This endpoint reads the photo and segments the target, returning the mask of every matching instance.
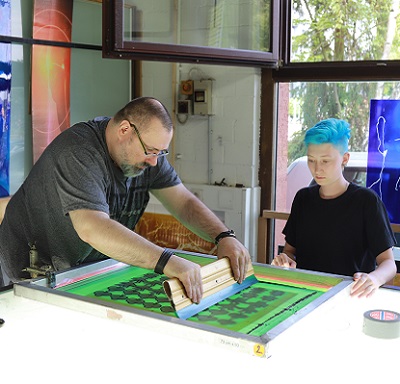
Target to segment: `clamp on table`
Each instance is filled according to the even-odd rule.
[[[29,243],[30,250],[29,252],[30,266],[21,270],[24,272],[28,272],[32,278],[36,278],[40,276],[46,276],[47,280],[47,285],[52,288],[54,288],[56,282],[55,275],[54,271],[51,265],[40,265],[40,262],[38,252],[35,243]]]

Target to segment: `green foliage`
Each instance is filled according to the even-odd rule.
[[[299,131],[294,133],[290,142],[290,144],[288,148],[288,165],[289,165],[296,159],[301,156],[306,155],[306,151],[305,147],[303,143],[304,135],[304,131]]]
[[[332,0],[328,1],[310,0],[293,0],[293,14],[292,61],[310,62],[321,61],[361,60],[380,59],[382,54],[387,30],[389,13],[392,7],[392,0]],[[400,47],[397,39],[394,49]]]
[[[398,14],[394,41],[388,41],[388,21],[393,9],[391,0],[293,0],[292,21],[292,54],[291,61],[302,62],[382,60],[385,44],[390,47],[390,59],[400,59],[400,18]],[[298,133],[294,134],[289,143],[288,154],[289,162],[305,154],[305,150],[301,143],[305,130],[321,120],[331,117],[346,119],[351,125],[352,129],[352,136],[350,140],[350,150],[355,151],[366,151],[368,144],[369,114],[370,100],[377,97],[394,98],[400,96],[400,85],[397,81],[384,83],[381,89],[382,94],[378,93],[378,84],[373,82],[335,83],[310,82],[291,84],[291,97],[301,109],[301,115],[300,119],[302,127]]]
[[[253,37],[253,50],[267,51],[267,52],[271,51],[270,41],[271,39],[270,33],[271,33],[271,0],[257,0],[254,5],[260,11],[254,13],[253,27],[252,31]]]

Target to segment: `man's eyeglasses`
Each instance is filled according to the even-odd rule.
[[[137,128],[133,123],[129,122],[130,125],[134,130],[137,135],[143,149],[144,153],[146,157],[160,157],[168,155],[169,153],[168,149],[159,150],[155,148],[152,153],[147,150],[147,147],[143,141]]]

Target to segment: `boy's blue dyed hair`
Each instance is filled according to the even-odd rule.
[[[342,155],[348,151],[348,144],[350,137],[350,124],[343,120],[332,118],[328,118],[330,119],[323,120],[318,123],[311,128],[307,130],[304,138],[304,142],[307,149],[310,144],[330,144],[337,148]]]

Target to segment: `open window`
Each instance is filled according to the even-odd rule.
[[[239,0],[235,1],[219,0],[109,0],[103,2],[103,56],[111,58],[124,58],[134,60],[156,60],[182,62],[193,62],[207,64],[223,64],[277,67],[278,59],[279,0]]]

